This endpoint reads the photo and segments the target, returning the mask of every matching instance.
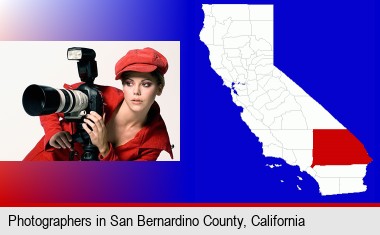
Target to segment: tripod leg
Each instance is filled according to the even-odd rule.
[[[73,161],[75,156],[79,154],[75,151],[74,146],[74,142],[71,143],[71,148],[69,156],[69,161]]]

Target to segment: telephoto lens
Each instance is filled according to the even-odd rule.
[[[26,113],[32,116],[37,116],[50,114],[55,113],[66,113],[79,112],[86,109],[88,105],[88,96],[84,93],[82,91],[76,90],[57,89],[47,86],[43,86],[32,84],[26,88],[23,94],[22,101],[24,109]]]

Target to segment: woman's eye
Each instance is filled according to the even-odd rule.
[[[144,82],[146,83],[142,83],[142,86],[145,87],[150,87],[152,84],[148,82]]]
[[[132,82],[130,81],[125,81],[124,84],[125,85],[129,87],[132,86]]]

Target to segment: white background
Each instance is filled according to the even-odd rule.
[[[219,234],[217,235],[245,234],[249,235],[256,234],[276,234],[307,235],[312,234],[325,235],[334,234],[338,235],[343,234],[347,235],[354,234],[379,234],[379,226],[378,221],[379,207],[260,207],[165,207],[138,207],[116,208],[73,208],[62,207],[58,208],[2,208],[0,212],[0,230],[1,234],[33,235],[54,234],[89,234],[93,235],[102,234],[162,234],[169,235],[173,234],[177,235],[182,234]],[[87,227],[66,227],[62,229],[54,227],[50,229],[45,230],[40,227],[25,227],[9,226],[9,215],[19,215],[24,218],[29,218],[33,215],[40,218],[67,218],[68,215],[72,218],[91,218],[92,224]],[[169,227],[137,226],[137,215],[144,215],[145,217],[168,218],[178,218],[181,214],[186,218],[199,218],[199,226],[195,227],[181,227],[175,226]],[[258,215],[262,218],[268,215],[277,215],[277,218],[296,217],[305,219],[305,227],[281,227],[277,226],[267,227],[252,226],[251,219],[253,215]],[[233,226],[204,226],[202,221],[205,215],[210,215],[214,218],[232,218],[236,215],[237,217],[244,218],[243,223],[247,227],[239,229]],[[110,220],[111,215],[116,215],[120,218],[132,218],[134,221],[133,227],[110,226]],[[96,226],[96,216],[104,218],[108,221],[107,226],[101,227]]]
[[[45,85],[57,88],[63,88],[63,83],[72,84],[80,81],[77,70],[76,61],[67,60],[67,49],[71,47],[87,47],[95,50],[99,76],[95,79],[95,84],[113,86],[121,89],[121,82],[114,80],[115,74],[114,69],[116,62],[130,50],[140,48],[151,47],[162,53],[169,60],[169,68],[165,76],[166,84],[162,95],[156,98],[161,108],[161,114],[166,123],[170,138],[175,147],[173,153],[176,161],[180,160],[180,42],[152,42],[94,41],[89,42],[79,41],[57,41],[43,42],[1,41],[0,46],[0,78],[2,82],[0,89],[0,127],[1,135],[0,139],[1,147],[0,161],[8,160],[15,161],[22,160],[44,134],[38,118],[27,115],[22,106],[22,95],[26,87],[32,84]],[[169,155],[164,150],[158,160],[170,160]]]

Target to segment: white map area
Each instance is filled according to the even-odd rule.
[[[263,155],[267,157],[283,158],[289,165],[298,166],[301,171],[306,171],[318,182],[321,195],[328,195],[366,191],[363,179],[366,173],[366,164],[318,166],[312,167],[313,129],[347,129],[317,102],[273,64],[274,49],[273,36],[273,5],[265,5],[215,4],[202,6],[205,15],[203,28],[200,34],[200,39],[209,49],[211,66],[224,81],[224,85],[230,88],[233,102],[244,109],[241,114],[242,119],[259,139],[263,146]]]

